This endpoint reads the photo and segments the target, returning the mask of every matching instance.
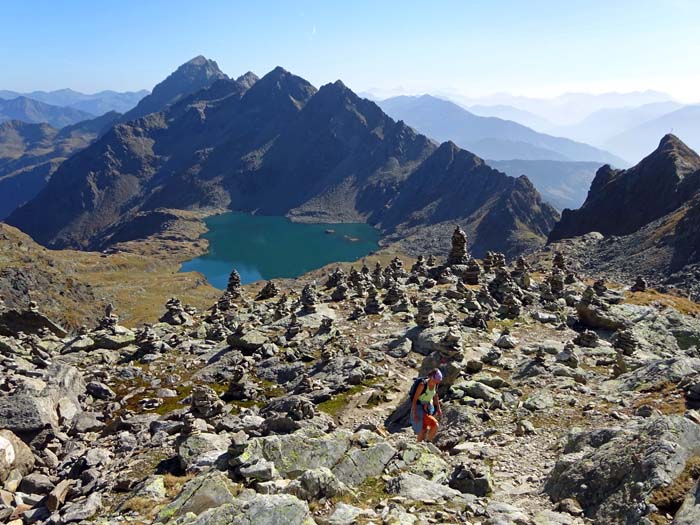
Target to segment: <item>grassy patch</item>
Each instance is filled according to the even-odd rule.
[[[344,392],[337,395],[328,400],[318,404],[317,409],[334,417],[340,414],[347,405],[350,398],[362,391],[366,386],[361,384],[352,387]]]
[[[629,291],[625,292],[625,299],[627,303],[643,306],[656,305],[660,305],[673,308],[683,314],[694,316],[700,316],[700,304],[690,301],[689,299],[668,294],[663,294],[655,290],[648,290],[644,292],[633,292]]]
[[[648,384],[640,386],[639,391],[646,395],[634,401],[633,406],[634,410],[643,405],[650,405],[657,409],[663,414],[667,415],[678,414],[683,414],[687,408],[684,395],[674,382],[665,381],[661,383],[653,385]]]

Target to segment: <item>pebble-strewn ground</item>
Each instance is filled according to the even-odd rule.
[[[39,311],[0,312],[0,459],[0,523],[327,524],[481,523],[485,524],[700,523],[696,481],[700,471],[700,416],[692,408],[700,398],[700,310],[696,303],[644,289],[644,283],[617,285],[581,276],[566,255],[545,253],[509,264],[497,253],[477,262],[468,258],[461,233],[455,232],[452,251],[446,258],[382,261],[379,267],[319,271],[300,279],[241,287],[234,272],[227,291],[212,309],[198,312],[172,299],[160,323],[131,330],[120,325],[118,312],[108,311],[97,328],[68,336]],[[407,394],[414,377],[436,366],[443,370],[441,429],[434,444],[419,444],[407,424]]]

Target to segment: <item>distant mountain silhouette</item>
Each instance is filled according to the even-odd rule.
[[[623,160],[611,154],[588,145],[539,133],[518,123],[493,117],[481,117],[473,114],[454,103],[427,95],[417,97],[397,97],[385,100],[379,103],[386,112],[393,117],[404,121],[421,132],[440,141],[452,140],[461,146],[483,157],[498,160],[520,159],[527,160],[555,160],[590,161],[614,164],[620,166],[626,165]]]
[[[68,156],[88,145],[105,131],[113,123],[118,119],[119,114],[113,112],[91,120],[81,122],[58,130],[45,123],[31,124],[19,121],[10,121],[0,124],[0,221],[19,206],[32,198],[43,189],[51,175]]]
[[[69,89],[61,89],[53,91],[35,91],[27,93],[22,93],[4,90],[0,90],[0,98],[9,100],[23,96],[35,100],[56,106],[69,107],[95,115],[101,115],[113,111],[124,113],[131,109],[145,96],[150,93],[146,90],[135,92],[119,92],[107,90],[92,94],[87,94]]]
[[[11,120],[17,120],[29,123],[39,123],[44,122],[49,124],[54,127],[59,128],[73,124],[85,120],[95,118],[92,114],[73,108],[60,107],[51,105],[22,96],[10,100],[0,99],[0,122]]]
[[[122,120],[127,121],[160,111],[184,97],[201,89],[209,86],[217,80],[228,78],[219,68],[216,62],[199,55],[182,65],[164,80],[155,86],[150,94],[140,100],[137,106],[123,115]]]
[[[574,209],[579,208],[585,200],[591,183],[595,176],[596,171],[601,167],[601,163],[593,162],[581,162],[542,160],[513,160],[497,161],[488,159],[486,162],[491,166],[512,176],[526,175],[532,182],[545,200],[560,210],[567,208]]]
[[[491,105],[477,104],[465,107],[468,111],[476,115],[484,117],[494,117],[515,122],[533,129],[540,132],[546,132],[555,125],[537,114],[513,106],[501,104]]]
[[[700,150],[700,105],[690,105],[670,112],[643,123],[607,140],[606,145],[625,157],[633,160],[641,158],[645,153],[653,148],[658,137],[668,133],[672,133],[679,137],[695,150]]]
[[[7,219],[43,244],[54,247],[100,248],[125,235],[138,235],[133,217],[162,208],[225,208],[274,215],[287,215],[296,220],[317,222],[362,221],[376,226],[383,234],[385,243],[400,242],[408,251],[444,250],[456,222],[467,229],[472,250],[482,256],[486,250],[501,250],[513,255],[541,244],[557,218],[557,212],[543,201],[526,177],[512,178],[489,167],[479,158],[449,142],[439,146],[401,122],[392,121],[375,103],[359,97],[339,81],[317,89],[306,81],[278,67],[260,79],[250,73],[234,81],[222,77],[193,94],[182,96],[165,110],[115,126],[100,139],[63,163],[46,188]],[[152,95],[162,100],[163,89],[155,88]],[[198,78],[221,77],[216,71]]]

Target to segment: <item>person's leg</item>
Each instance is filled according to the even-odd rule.
[[[424,437],[430,443],[434,438],[437,432],[439,426],[436,418],[433,417],[426,414],[424,417],[424,428],[426,429],[426,433]]]
[[[417,435],[417,441],[422,441],[425,439],[425,435],[426,431],[424,423],[424,412],[422,406],[419,404],[417,404],[415,411],[410,414],[411,420],[411,424],[414,431]],[[415,422],[414,416],[417,416],[418,423]]]

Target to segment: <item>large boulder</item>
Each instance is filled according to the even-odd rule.
[[[307,503],[291,495],[284,494],[280,495],[272,495],[254,494],[247,498],[241,497],[231,503],[210,509],[192,519],[179,522],[183,525],[228,525],[232,524],[241,525],[312,525],[316,524],[311,515]]]
[[[236,490],[233,484],[223,472],[212,470],[187,482],[173,501],[161,509],[154,523],[168,523],[189,514],[199,515],[210,509],[215,509],[234,502]]]
[[[177,451],[179,461],[182,468],[187,471],[200,471],[216,465],[226,466],[226,456],[230,442],[230,439],[223,435],[211,433],[197,433],[186,436],[178,442]]]
[[[396,449],[381,437],[367,430],[362,430],[354,434],[345,430],[339,430],[329,434],[312,428],[306,428],[289,435],[276,435],[250,439],[238,456],[232,456],[229,463],[242,474],[249,466],[264,462],[272,462],[282,477],[293,479],[310,470],[328,468],[340,482],[351,487],[359,485],[368,478],[381,475],[387,465],[396,454]]]
[[[30,448],[13,433],[8,430],[0,430],[0,483],[4,482],[12,470],[16,470],[23,476],[28,474],[34,469],[35,459]]]
[[[58,430],[62,426],[70,426],[74,418],[82,410],[80,399],[86,392],[86,383],[77,368],[60,363],[54,363],[46,370],[44,382],[32,383],[26,382],[20,385],[15,392],[7,396],[0,396],[0,428],[8,429],[22,436],[37,432],[48,427]]]
[[[622,524],[653,524],[651,516],[657,509],[652,503],[658,499],[659,492],[673,485],[683,473],[690,460],[700,454],[700,425],[680,416],[661,416],[639,422],[626,428],[620,428],[572,433],[564,450],[565,454],[559,459],[546,482],[544,491],[556,502],[569,498],[575,499],[581,506],[587,516],[597,523]]]

